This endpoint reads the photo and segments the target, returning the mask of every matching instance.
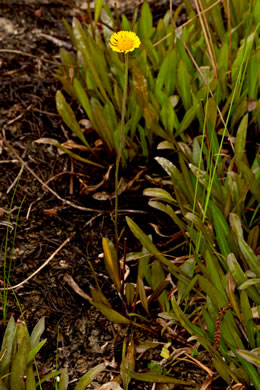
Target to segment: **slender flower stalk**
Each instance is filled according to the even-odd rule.
[[[141,42],[138,36],[134,32],[128,31],[120,31],[117,33],[112,34],[109,44],[112,50],[118,52],[125,54],[125,62],[124,85],[123,96],[121,118],[121,124],[120,141],[119,148],[116,159],[115,178],[115,216],[114,220],[115,228],[115,234],[117,257],[118,258],[119,233],[118,232],[118,206],[119,184],[119,168],[125,142],[125,122],[126,104],[127,98],[128,76],[128,52],[131,52],[140,46]]]
[[[115,178],[115,216],[114,220],[115,226],[115,233],[116,245],[118,249],[119,236],[118,233],[118,206],[119,184],[119,167],[123,151],[123,149],[125,142],[125,130],[124,132],[125,123],[126,103],[127,97],[128,75],[128,54],[125,54],[125,62],[124,87],[123,96],[122,107],[121,120],[120,141],[119,148],[116,159]]]

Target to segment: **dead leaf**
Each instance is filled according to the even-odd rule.
[[[51,216],[55,216],[55,217],[57,216],[57,212],[59,208],[59,207],[56,206],[50,209],[43,209],[42,212],[46,215]]]
[[[245,384],[244,386],[242,383],[238,383],[232,386],[228,386],[227,389],[228,390],[246,390]]]
[[[36,18],[40,18],[42,15],[42,7],[41,7],[35,11],[34,14]]]
[[[199,389],[200,390],[211,390],[212,380],[214,378],[210,377],[206,379],[202,384]]]
[[[94,128],[93,127],[91,123],[90,120],[86,119],[82,119],[79,121],[80,125],[82,125],[84,128],[84,133],[86,129],[87,130]]]
[[[83,151],[87,151],[90,149],[85,146],[80,144],[75,143],[73,140],[68,140],[60,145],[64,146],[68,149],[78,149]]]
[[[85,293],[78,285],[74,280],[69,274],[65,274],[63,280],[79,295],[85,299],[91,302],[92,300],[92,298]]]
[[[211,378],[213,377],[213,371],[205,365],[198,360],[196,359],[192,356],[185,352],[184,354],[192,361],[196,364],[202,369],[206,371]],[[205,390],[207,388],[203,389]]]
[[[97,192],[92,195],[92,196],[95,200],[104,201],[108,200],[112,198],[111,194],[108,193],[104,191],[100,191],[102,192]]]
[[[250,99],[248,99],[248,112],[250,112],[254,110],[255,110],[257,101]]]
[[[80,179],[79,179],[84,188],[80,191],[80,195],[85,194],[87,194],[91,193],[95,191],[103,185],[108,180],[110,176],[110,172],[112,168],[112,165],[110,165],[107,171],[104,176],[102,181],[95,185],[87,185],[85,182]],[[99,195],[100,193],[97,193],[96,198],[95,198],[94,194],[93,197],[98,200],[106,200],[111,198],[111,195],[107,193],[104,193],[104,196],[99,198]],[[101,193],[102,194],[102,191]]]

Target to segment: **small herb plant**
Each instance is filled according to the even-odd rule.
[[[218,118],[214,119],[214,106],[211,118],[215,133],[221,132],[225,124],[224,119],[229,108],[239,71],[242,65],[243,78],[232,103],[232,119],[229,123],[229,136],[233,135],[238,123],[248,110],[252,112],[250,126],[253,132],[260,123],[258,94],[259,88],[259,79],[256,75],[259,64],[259,49],[258,24],[259,4],[254,1],[243,3],[239,10],[232,5],[231,11],[219,3],[214,5],[212,1],[207,2],[208,10],[204,4],[204,20],[194,16],[196,12],[185,2],[189,18],[184,27],[177,28],[171,23],[169,13],[154,27],[150,7],[145,1],[143,5],[140,18],[129,21],[123,16],[120,29],[135,32],[140,38],[142,45],[130,55],[129,68],[128,99],[125,118],[125,140],[122,163],[124,167],[137,155],[148,157],[152,146],[158,137],[174,143],[176,139],[188,142],[187,133],[202,133],[204,113],[204,103],[209,92],[218,109]],[[93,30],[93,22],[82,24],[75,17],[71,26],[64,20],[65,25],[77,52],[77,58],[63,48],[61,52],[62,64],[56,76],[62,83],[67,95],[66,99],[60,90],[57,94],[57,108],[64,121],[87,148],[92,160],[99,159],[95,152],[95,146],[88,137],[83,135],[80,124],[82,119],[87,118],[96,134],[92,141],[100,139],[108,155],[115,155],[119,152],[120,138],[120,131],[124,78],[124,56],[110,50],[108,42],[112,32],[119,27],[109,9],[105,8],[101,13],[106,23],[102,25],[101,32],[97,29]],[[79,102],[84,111],[77,119],[67,100]],[[222,13],[228,22],[224,22]],[[205,28],[201,29],[201,22]],[[246,25],[246,30],[241,27]]]
[[[158,181],[160,188],[147,188],[143,194],[150,197],[149,205],[168,215],[183,237],[187,255],[186,260],[177,265],[154,245],[151,239],[128,216],[126,220],[130,229],[143,246],[142,251],[125,257],[124,261],[138,260],[137,280],[135,284],[124,282],[124,266],[118,263],[115,249],[111,241],[103,238],[105,265],[118,293],[127,306],[126,315],[116,312],[99,289],[92,289],[93,303],[109,320],[117,323],[151,328],[150,305],[155,299],[158,303],[159,317],[185,328],[190,334],[211,356],[216,371],[230,385],[234,383],[252,384],[259,390],[259,361],[260,336],[257,324],[259,300],[259,257],[255,253],[259,236],[257,212],[259,208],[259,152],[253,148],[249,157],[246,152],[249,135],[256,132],[259,125],[259,78],[255,76],[260,70],[258,20],[259,6],[256,2],[244,3],[236,11],[232,1],[222,6],[209,1],[203,10],[206,17],[195,17],[194,11],[187,6],[190,20],[180,31],[169,22],[169,14],[153,28],[148,5],[144,3],[140,19],[131,23],[122,17],[122,28],[138,32],[142,43],[139,50],[133,53],[129,66],[129,97],[125,125],[126,147],[134,145],[135,154],[141,150],[147,157],[149,148],[156,140],[160,139],[158,149],[172,149],[178,157],[178,164],[173,164],[168,158],[156,157],[157,161],[169,177]],[[94,37],[89,26],[82,27],[75,19],[72,28],[66,26],[74,42],[80,36],[93,52],[93,47],[103,52],[103,70],[110,69],[106,77],[114,82],[114,91],[123,90],[122,59],[108,53],[105,44],[106,34]],[[131,378],[146,380],[153,373],[136,375],[134,368],[134,356],[132,343],[123,363],[126,389]],[[104,94],[97,85],[92,89],[99,93],[103,116],[108,124],[112,116]],[[59,75],[66,91],[79,100],[73,81],[66,89],[67,79]],[[147,314],[148,320],[136,312],[137,300]],[[97,104],[90,92],[87,98],[88,109]],[[114,102],[108,97],[115,111],[121,112],[120,100]],[[85,93],[88,94],[88,78],[80,77]],[[77,42],[77,49],[86,60],[87,46],[83,49]],[[91,63],[95,54],[84,63],[93,77]],[[125,163],[129,162],[129,153],[124,149]],[[119,151],[119,143],[115,144],[115,152]],[[170,368],[168,377],[173,379]],[[148,297],[146,290],[153,292]],[[227,20],[224,24],[222,13]],[[174,257],[174,247],[170,253]],[[109,96],[109,87],[105,92]],[[174,293],[170,288],[174,284]]]

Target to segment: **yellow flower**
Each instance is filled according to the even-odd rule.
[[[110,36],[110,40],[109,44],[113,51],[124,53],[127,53],[133,51],[140,46],[141,42],[139,38],[134,32],[128,31],[120,31],[117,33],[113,33],[111,37]]]

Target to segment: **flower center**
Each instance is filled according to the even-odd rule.
[[[134,43],[132,39],[126,38],[122,38],[118,40],[117,46],[119,50],[126,51],[131,49],[132,47],[133,49],[133,43]]]

